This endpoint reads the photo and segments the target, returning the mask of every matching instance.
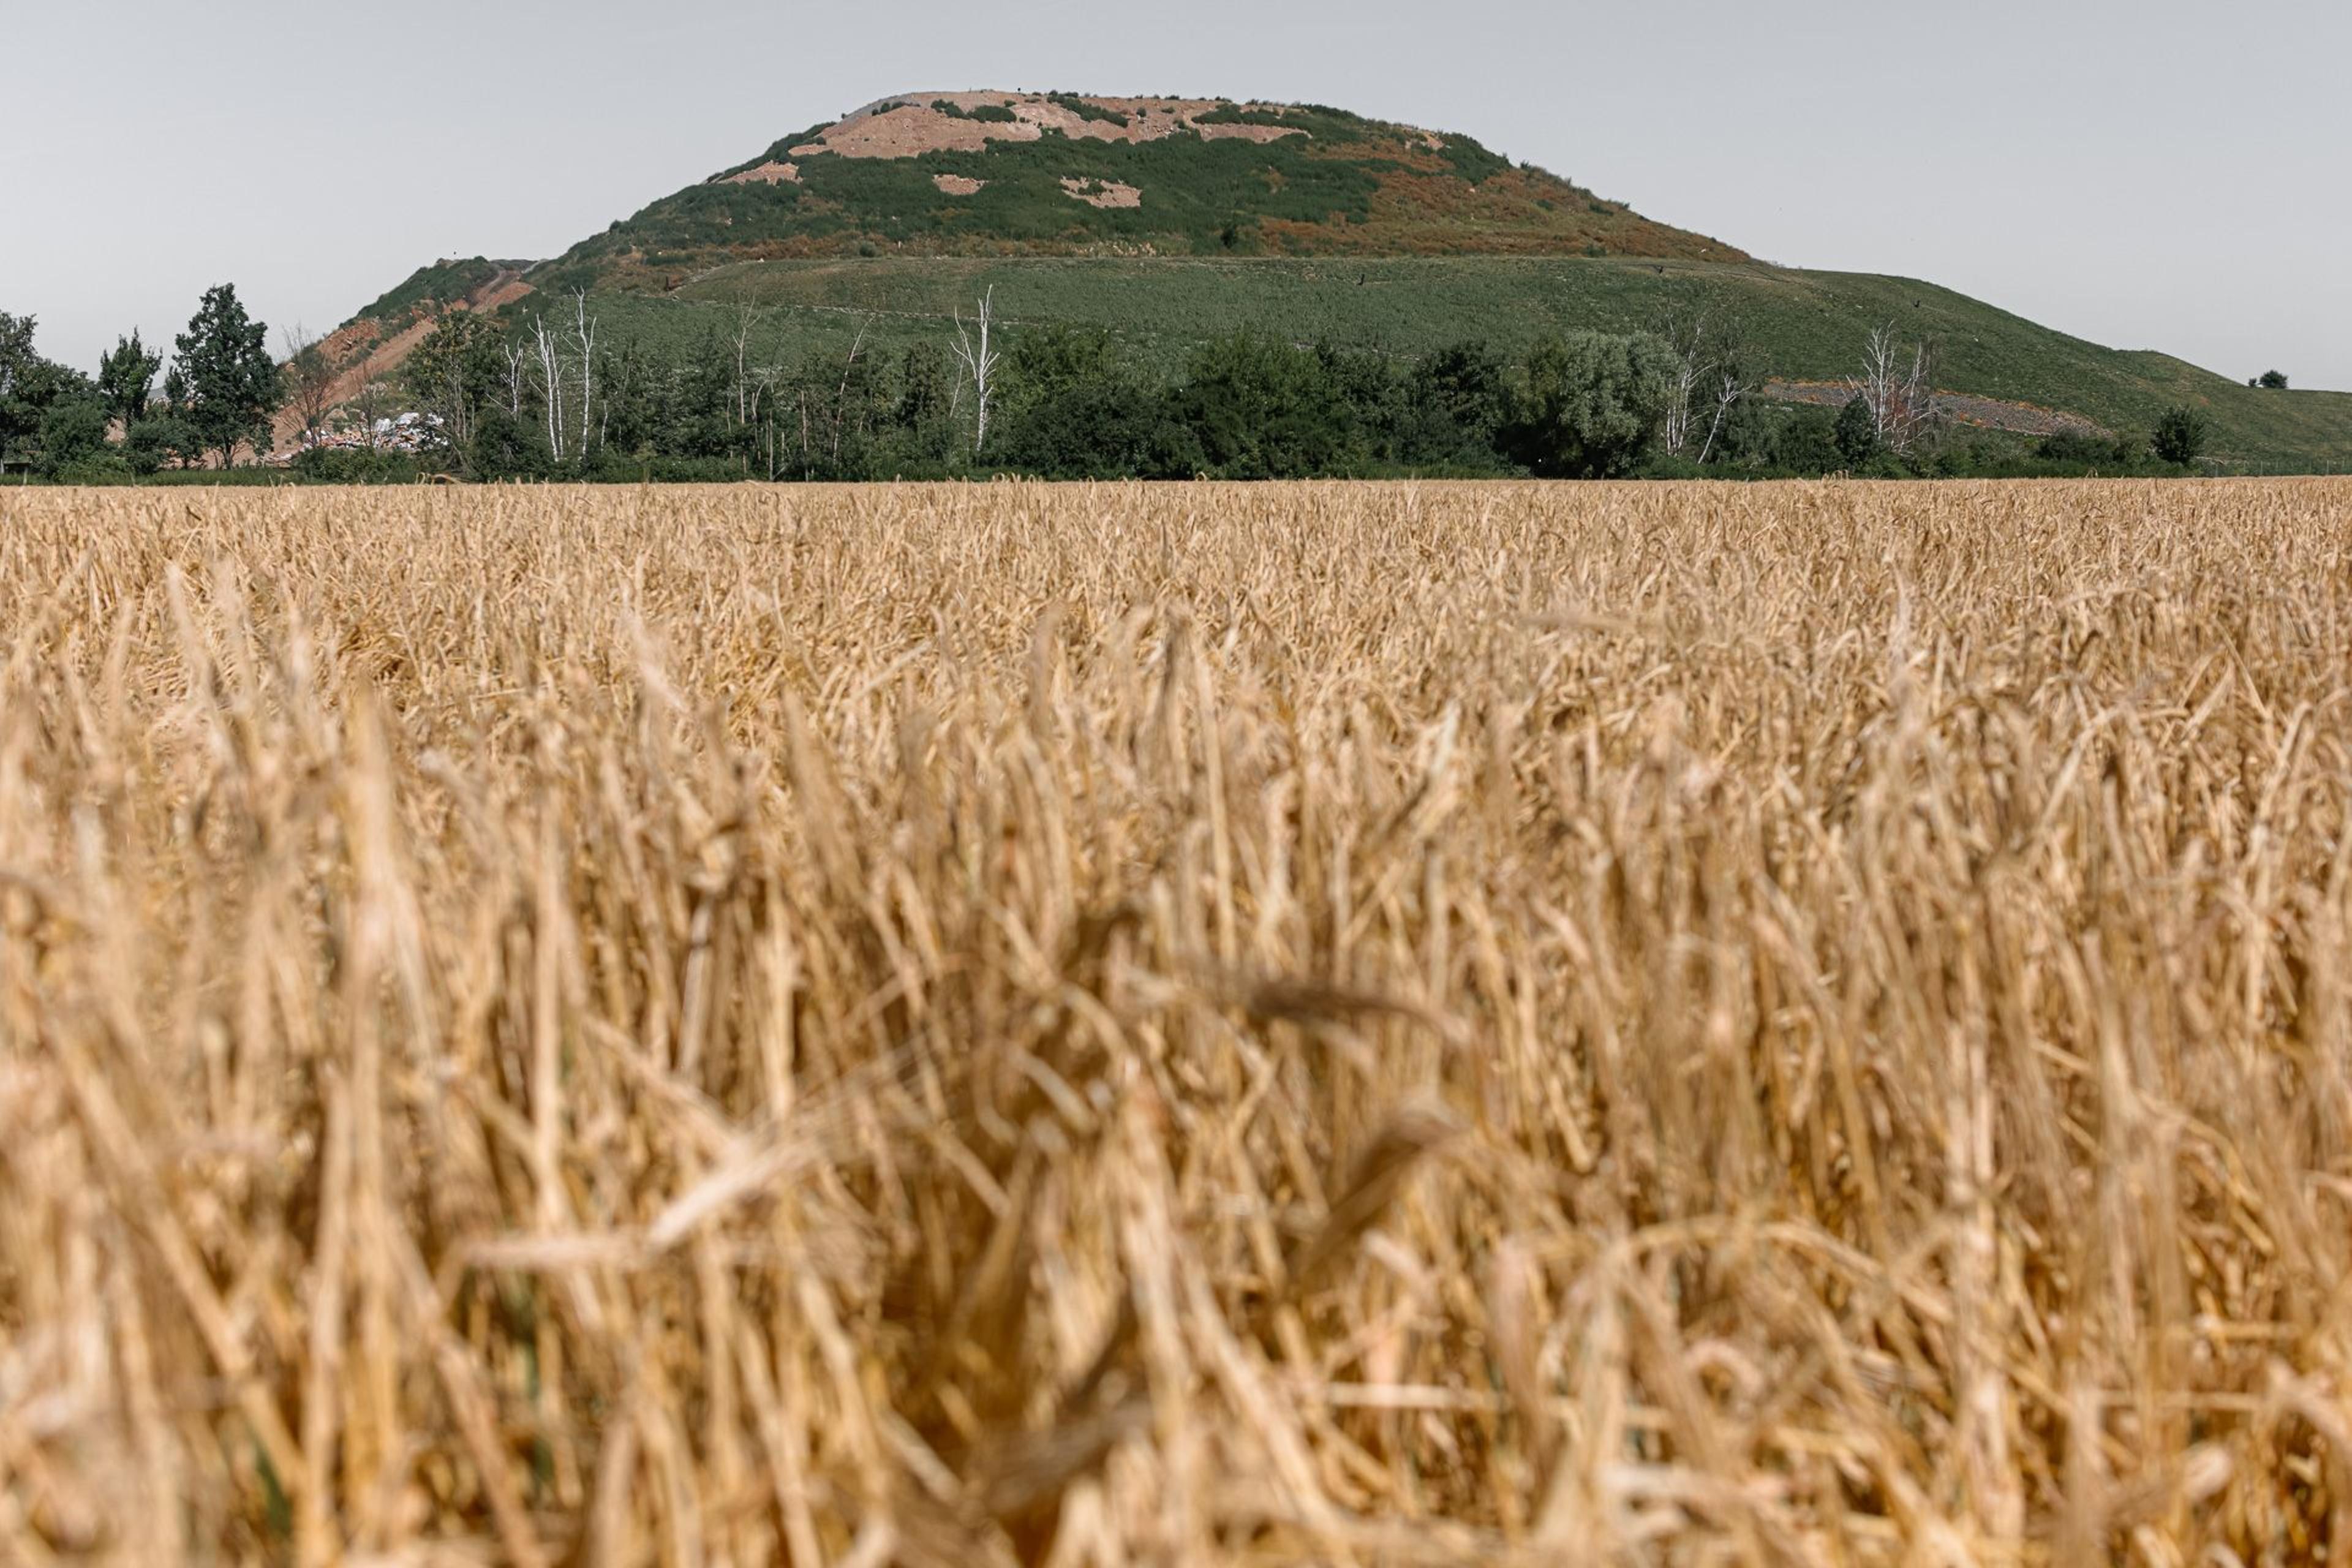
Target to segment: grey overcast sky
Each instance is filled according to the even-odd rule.
[[[1181,0],[1130,5],[1095,0],[0,0],[0,310],[38,314],[42,351],[87,369],[130,326],[166,344],[207,284],[233,279],[258,316],[327,330],[422,263],[444,256],[542,257],[789,132],[891,92],[978,86],[1298,100],[1469,134],[1668,222],[1709,233],[1781,264],[1922,276],[2103,344],[2165,350],[2242,379],[2275,364],[2301,384],[2352,388],[2352,0]]]

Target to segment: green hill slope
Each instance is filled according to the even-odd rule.
[[[1164,372],[1203,339],[1239,328],[1412,357],[1472,337],[1510,353],[1554,331],[1637,331],[1698,310],[1742,333],[1790,399],[1832,400],[1876,325],[1939,345],[1939,389],[1963,401],[1962,416],[2023,430],[2061,419],[2139,433],[2176,402],[2207,410],[2220,461],[2255,471],[2352,470],[2352,395],[2261,392],[2158,353],[2116,352],[2051,331],[1954,291],[1904,279],[1770,268],[1717,240],[1670,227],[1460,136],[1369,120],[1333,109],[1197,100],[1083,98],[1064,94],[958,93],[902,95],[776,142],[759,156],[655,203],[551,260],[528,267],[478,258],[425,268],[361,315],[384,347],[365,375],[389,374],[408,342],[397,330],[421,312],[456,303],[499,310],[515,327],[551,296],[586,291],[610,343],[683,350],[735,331],[745,306],[761,312],[750,351],[764,363],[864,337],[877,349],[945,339],[951,313],[991,288],[1012,330],[1056,321],[1105,329],[1139,362]]]

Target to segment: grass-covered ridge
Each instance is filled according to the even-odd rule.
[[[422,312],[442,309],[469,299],[504,274],[526,264],[496,261],[481,257],[460,259],[445,259],[419,268],[393,289],[356,312],[347,326],[361,321],[373,321],[386,331],[394,331]]]

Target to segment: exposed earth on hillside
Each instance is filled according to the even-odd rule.
[[[422,294],[413,306],[396,314],[361,316],[329,335],[320,345],[329,363],[338,368],[327,395],[331,405],[347,407],[359,400],[369,383],[393,381],[410,357],[431,333],[442,311],[457,309],[493,314],[533,292],[520,265],[496,263],[489,276],[470,287],[452,287],[438,294]],[[291,450],[302,433],[302,416],[291,405],[279,408],[273,422],[273,443],[279,451]]]
[[[972,91],[897,95],[776,142],[756,156],[657,201],[547,264],[535,281],[553,289],[665,291],[711,267],[741,261],[883,256],[1309,256],[1511,255],[1746,261],[1734,246],[1655,222],[1549,172],[1500,156],[1465,136],[1372,120],[1332,108],[1230,100]]]
[[[795,157],[835,153],[852,158],[908,158],[932,153],[980,151],[993,142],[1035,142],[1052,134],[1077,140],[1139,145],[1177,136],[1265,142],[1311,134],[1302,126],[1205,119],[1223,110],[1280,118],[1289,112],[1285,106],[1260,104],[1237,105],[1213,100],[1055,98],[1003,93],[957,93],[905,96],[881,100],[845,118],[792,152]],[[1001,117],[979,118],[983,110],[996,110]]]

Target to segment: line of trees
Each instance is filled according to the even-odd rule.
[[[267,325],[252,320],[230,284],[207,289],[186,331],[177,335],[171,366],[133,331],[103,356],[94,377],[42,357],[34,347],[37,318],[0,313],[0,467],[23,467],[54,477],[101,478],[117,469],[138,473],[210,461],[224,468],[270,448],[271,422],[282,400],[286,377],[268,348]]]
[[[871,351],[862,332],[845,351],[814,352],[788,365],[755,366],[745,351],[755,320],[666,363],[629,342],[598,350],[593,320],[576,300],[561,332],[534,321],[521,374],[492,323],[464,311],[447,315],[407,365],[409,395],[447,434],[452,459],[476,478],[679,471],[679,464],[766,479],[845,479],[1010,470],[1048,477],[1281,478],[1406,471],[1609,477],[1633,474],[1656,449],[1677,381],[1670,349],[1658,338],[1578,334],[1543,342],[1516,365],[1479,343],[1460,343],[1401,369],[1381,355],[1233,333],[1197,346],[1173,378],[1156,378],[1130,363],[1107,333],[1057,326],[1005,334],[986,300],[948,346],[916,342],[891,355]],[[1710,406],[1705,445],[1728,452],[1729,411]]]
[[[1541,341],[1516,360],[1471,341],[1411,361],[1239,331],[1198,344],[1169,375],[1143,369],[1106,332],[1061,325],[1007,330],[985,295],[946,340],[877,353],[862,329],[845,349],[811,350],[789,364],[761,364],[752,348],[766,317],[749,306],[686,353],[658,359],[635,340],[604,347],[584,298],[528,324],[520,351],[488,320],[451,312],[407,365],[406,392],[448,437],[448,460],[474,478],[719,478],[848,480],[1013,471],[1045,478],[1289,478],[1402,474],[1580,478],[1851,473],[1892,477],[1988,471],[2127,472],[2152,465],[2148,443],[2065,429],[2032,447],[1956,429],[1936,395],[1937,351],[1882,329],[1866,340],[1843,409],[1769,403],[1761,356],[1735,324],[1688,315],[1638,334],[1574,333]],[[2160,461],[2187,467],[2203,452],[2202,418],[2179,409],[2160,423]]]
[[[1698,313],[1665,316],[1645,333],[1557,335],[1511,361],[1482,342],[1461,342],[1414,361],[1237,332],[1198,344],[1171,375],[1140,368],[1107,332],[1056,325],[1007,331],[989,294],[955,318],[952,339],[877,352],[861,327],[849,345],[766,364],[753,350],[767,316],[748,305],[689,351],[663,357],[635,338],[611,341],[583,293],[513,323],[461,309],[444,313],[392,384],[355,378],[299,329],[287,334],[282,363],[268,352],[267,334],[226,284],[205,293],[169,366],[133,332],[88,378],[33,353],[33,320],[0,315],[0,458],[68,479],[201,466],[226,468],[269,448],[273,418],[283,406],[301,426],[297,471],[323,479],[396,479],[437,468],[478,478],[856,479],[1015,472],[1050,478],[1267,479],[1402,474],[1578,478],[1850,473],[1890,477],[1998,471],[2131,471],[2154,462],[2192,467],[2208,442],[2202,415],[2170,409],[2145,442],[2062,430],[2030,452],[1954,431],[1936,394],[1937,351],[1881,328],[1866,340],[1842,409],[1767,403],[1763,360],[1737,325]],[[394,410],[417,415],[426,449],[396,457],[379,450],[373,433]],[[324,440],[339,416],[358,418],[362,442]]]

